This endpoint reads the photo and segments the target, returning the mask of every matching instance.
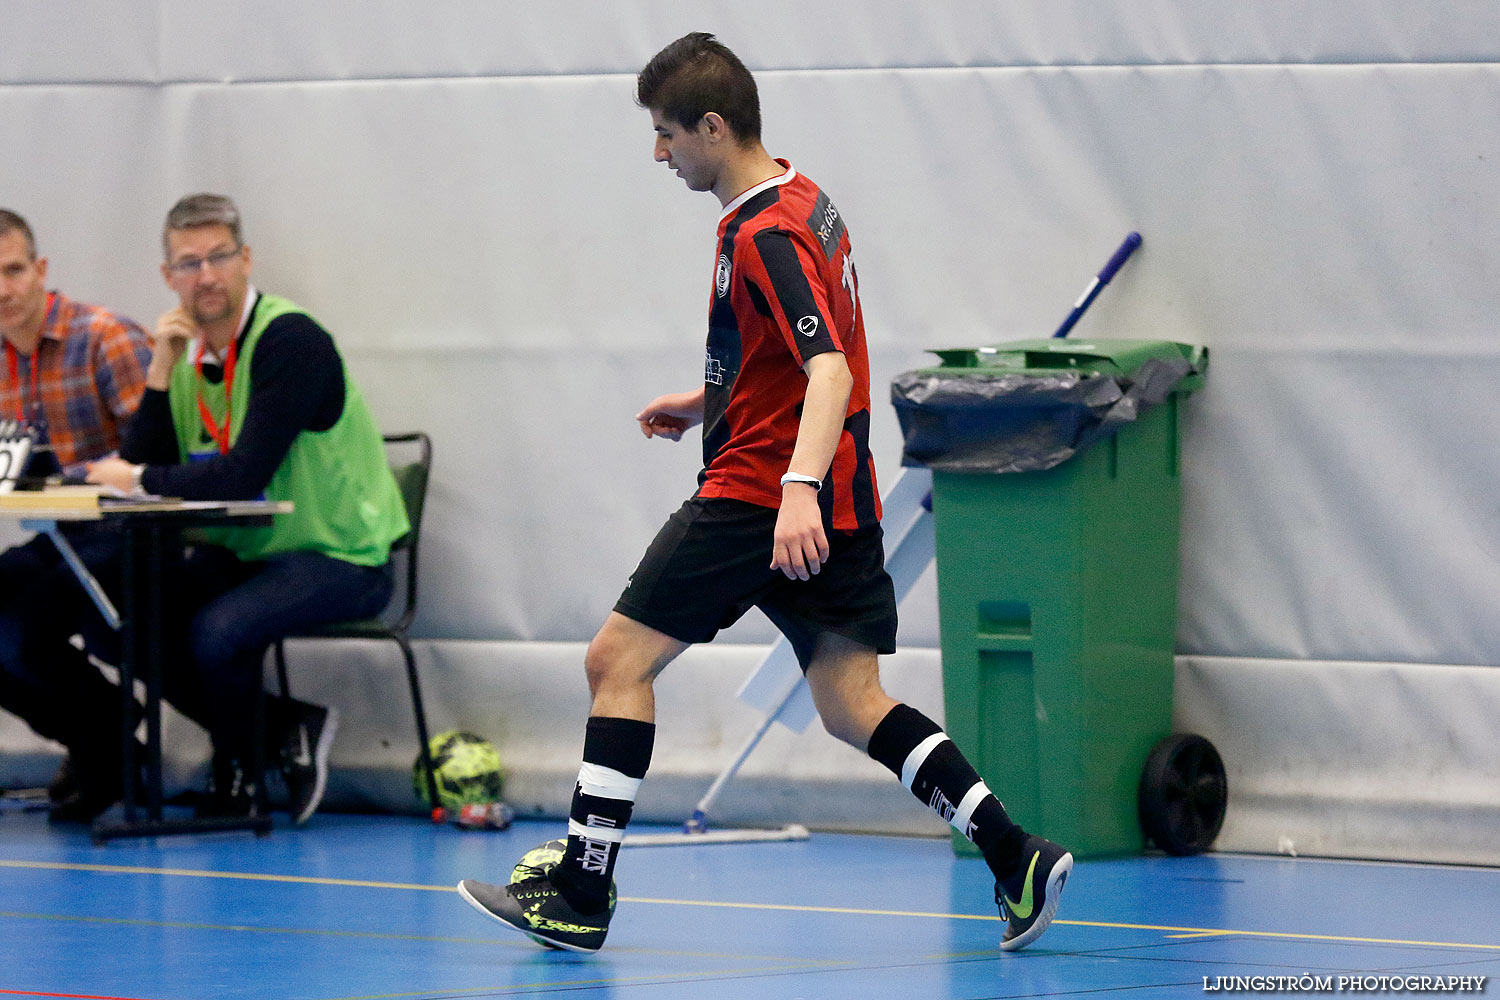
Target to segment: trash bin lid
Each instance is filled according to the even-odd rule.
[[[996,374],[1009,370],[1020,372],[1030,370],[1053,372],[1060,370],[1076,370],[1109,374],[1128,375],[1149,360],[1189,361],[1200,375],[1207,359],[1207,349],[1197,346],[1161,340],[1098,339],[1079,342],[1058,337],[1008,342],[985,347],[932,349],[931,353],[938,355],[944,368],[1000,370]]]
[[[1038,471],[1052,468],[1167,399],[1188,394],[1202,385],[1208,358],[1208,348],[1168,341],[1122,340],[1071,341],[1053,338],[1005,343],[987,347],[936,350],[943,365],[904,373],[892,380],[891,396],[904,436],[903,463],[954,472],[995,473]]]

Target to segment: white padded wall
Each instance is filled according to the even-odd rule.
[[[1483,613],[1495,574],[1470,554],[1495,535],[1481,505],[1496,454],[1487,434],[1488,324],[1500,286],[1486,244],[1499,187],[1488,145],[1500,121],[1500,72],[1476,48],[1498,18],[1487,4],[1448,4],[1445,18],[1399,5],[1318,5],[1293,18],[1257,5],[1159,3],[1104,10],[1097,5],[893,5],[852,25],[833,4],[708,18],[760,71],[769,145],[826,185],[851,221],[875,357],[877,458],[890,476],[900,451],[883,384],[933,347],[1047,333],[1125,230],[1142,230],[1147,245],[1074,335],[1166,337],[1211,344],[1215,368],[1188,417],[1182,640],[1188,650],[1221,654],[1490,663],[1497,638]],[[17,46],[6,54],[0,108],[20,151],[0,165],[3,200],[33,217],[61,288],[150,320],[170,302],[154,271],[158,219],[177,194],[208,187],[241,200],[262,284],[303,301],[334,330],[386,427],[427,427],[438,443],[423,630],[439,636],[568,640],[589,635],[660,520],[691,487],[695,447],[641,441],[628,418],[650,395],[694,383],[715,206],[650,161],[647,117],[632,105],[632,73],[661,42],[705,20],[696,8],[377,3],[352,7],[162,3],[155,6],[21,5],[22,37],[55,38],[75,19],[100,31],[75,44]],[[930,583],[907,614],[904,642],[935,643]],[[735,633],[756,641],[771,634],[758,622]]]
[[[758,72],[769,145],[825,186],[850,221],[872,348],[875,456],[889,481],[900,449],[884,386],[934,348],[1048,334],[1126,231],[1138,228],[1146,242],[1073,336],[1174,338],[1212,347],[1210,378],[1186,409],[1180,651],[1233,659],[1494,665],[1499,662],[1500,519],[1491,470],[1500,466],[1492,395],[1500,370],[1492,329],[1499,308],[1500,8],[1489,2],[1015,2],[756,3],[395,3],[25,1],[7,5],[0,54],[0,203],[32,218],[60,289],[150,321],[171,302],[156,273],[160,216],[185,191],[223,190],[241,201],[261,285],[303,302],[333,330],[384,427],[428,429],[437,444],[419,628],[429,638],[580,641],[592,634],[660,521],[692,487],[697,445],[643,441],[630,418],[648,398],[698,381],[717,205],[651,162],[649,118],[632,104],[634,72],[660,45],[689,29],[714,29]],[[937,643],[931,574],[903,612],[903,644]],[[752,620],[729,637],[765,642],[770,627]]]
[[[1433,62],[1490,61],[1500,27],[1500,13],[1486,0],[1451,0],[1420,6],[1393,0],[1325,0],[1317,3],[1145,0],[1125,4],[1078,0],[1020,0],[1002,5],[985,0],[888,0],[854,9],[839,3],[768,0],[752,8],[671,0],[621,0],[604,8],[587,0],[560,0],[543,6],[485,0],[444,0],[425,6],[401,0],[369,0],[344,8],[282,0],[144,0],[125,9],[110,0],[19,0],[6,6],[8,47],[0,82],[287,80],[464,76],[542,76],[634,72],[662,43],[690,30],[714,30],[755,69],[1045,65]]]
[[[1500,74],[1480,47],[1500,19],[1490,5],[1321,4],[1288,17],[1280,6],[1152,4],[897,4],[852,21],[841,5],[776,5],[709,17],[690,5],[298,4],[23,4],[0,74],[0,108],[18,154],[0,163],[2,201],[32,216],[61,288],[150,320],[170,302],[155,273],[157,226],[166,205],[188,189],[225,190],[241,200],[262,284],[303,301],[334,330],[386,427],[427,427],[438,444],[423,630],[438,636],[567,640],[589,635],[660,520],[691,487],[695,446],[641,441],[628,418],[652,394],[694,384],[715,205],[651,163],[647,117],[632,105],[632,73],[661,43],[692,26],[715,27],[760,72],[769,146],[824,183],[851,221],[875,357],[877,456],[889,476],[900,452],[883,385],[933,347],[1047,333],[1125,230],[1140,229],[1147,245],[1074,335],[1169,337],[1212,345],[1215,367],[1188,420],[1182,639],[1189,650],[1219,654],[1492,662],[1498,639],[1484,614],[1495,571],[1469,555],[1496,535],[1481,504],[1497,456],[1487,424],[1488,327],[1500,286],[1486,245],[1500,188],[1489,145],[1500,121]],[[935,643],[930,583],[906,617],[904,642]],[[754,641],[771,635],[756,623],[736,633]]]

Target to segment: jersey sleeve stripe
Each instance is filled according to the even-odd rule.
[[[768,279],[769,288],[760,289],[771,301],[773,317],[787,342],[802,364],[812,357],[825,352],[841,350],[827,309],[819,300],[807,276],[807,270],[817,271],[813,263],[802,259],[794,242],[786,232],[767,228],[755,234],[753,244]]]

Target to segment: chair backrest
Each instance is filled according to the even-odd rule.
[[[409,450],[400,446],[416,445],[417,457],[409,461],[399,461],[392,457],[391,468],[403,500],[410,525],[410,530],[392,545],[392,555],[404,553],[406,563],[402,611],[391,627],[403,631],[410,627],[416,613],[418,556],[421,524],[431,466],[431,444],[429,436],[421,432],[384,435],[383,439],[389,452],[393,450],[399,455]]]

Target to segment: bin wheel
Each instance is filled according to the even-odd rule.
[[[1138,801],[1141,826],[1147,837],[1168,854],[1182,856],[1200,853],[1210,847],[1221,829],[1227,804],[1227,780],[1221,757],[1209,740],[1194,734],[1176,734],[1158,742],[1149,755],[1141,777]]]

